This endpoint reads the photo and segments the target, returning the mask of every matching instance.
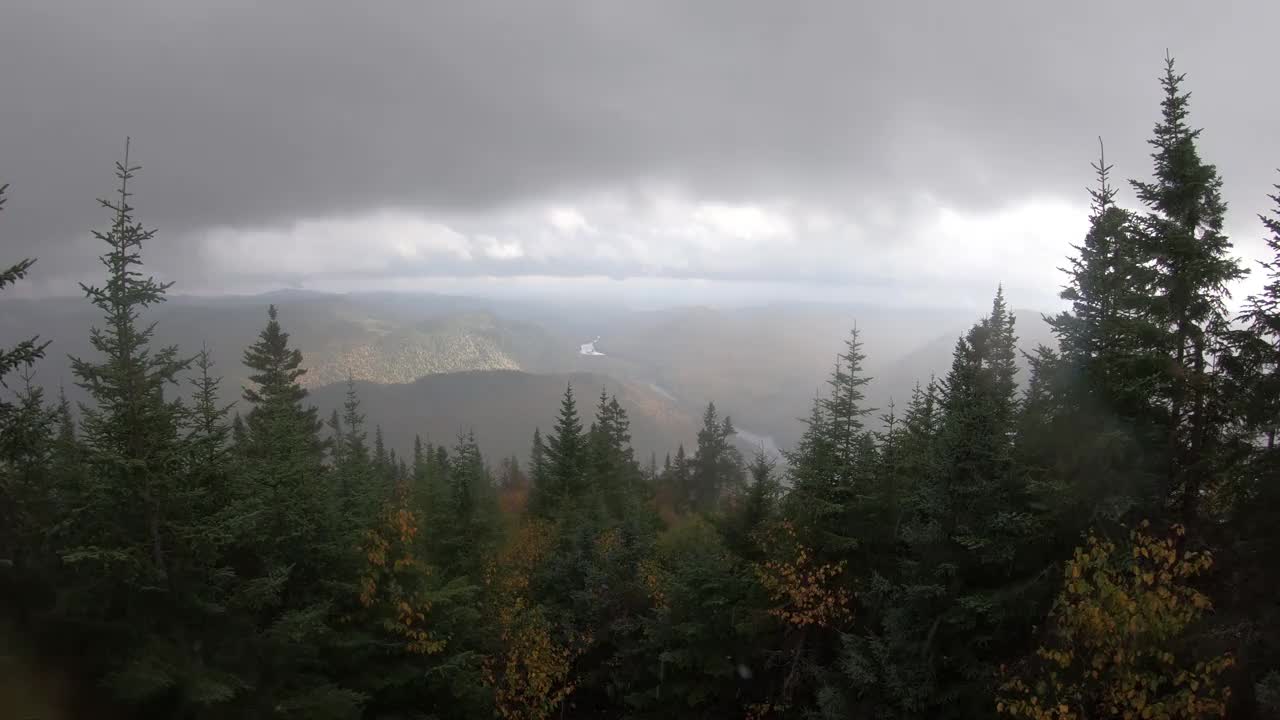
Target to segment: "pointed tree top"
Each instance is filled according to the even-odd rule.
[[[1102,137],[1098,136],[1099,152],[1098,160],[1091,164],[1097,179],[1097,187],[1088,190],[1093,203],[1093,211],[1095,216],[1099,216],[1115,203],[1116,190],[1110,185],[1109,177],[1112,166],[1107,164],[1105,160],[1105,149]]]

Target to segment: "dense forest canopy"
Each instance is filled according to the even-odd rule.
[[[1017,327],[1003,288],[955,344],[949,369],[919,380],[906,402],[873,408],[867,400],[867,348],[850,317],[851,332],[793,448],[746,457],[732,442],[736,422],[709,403],[696,433],[664,456],[636,457],[627,407],[613,393],[569,385],[530,437],[527,457],[483,457],[478,426],[453,438],[422,438],[397,454],[351,381],[342,406],[323,418],[306,390],[307,358],[290,342],[288,315],[265,306],[258,340],[241,352],[245,387],[224,387],[209,348],[159,346],[150,315],[172,288],[147,274],[144,254],[155,236],[136,211],[130,150],[116,167],[117,190],[101,203],[101,278],[80,288],[100,319],[70,369],[87,402],[47,396],[34,375],[48,362],[46,337],[0,350],[0,715],[7,717],[270,718],[677,717],[828,718],[1179,718],[1280,716],[1280,340],[1280,192],[1260,229],[1273,256],[1253,270],[1266,278],[1237,314],[1228,310],[1228,289],[1248,271],[1233,255],[1217,168],[1202,155],[1183,77],[1168,60],[1146,178],[1130,182],[1137,204],[1122,206],[1112,166],[1099,156],[1087,230],[1065,265],[1064,311],[1047,319],[1057,341],[1020,358]],[[41,270],[27,258],[0,273],[0,289]]]

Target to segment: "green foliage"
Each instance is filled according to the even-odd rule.
[[[1230,421],[1230,409],[1225,402],[1215,360],[1223,349],[1228,328],[1226,306],[1227,284],[1247,274],[1232,254],[1231,244],[1223,231],[1226,206],[1220,195],[1221,183],[1216,167],[1201,160],[1197,146],[1201,131],[1188,126],[1190,94],[1181,90],[1185,76],[1175,73],[1173,58],[1166,58],[1161,120],[1155,127],[1152,140],[1153,180],[1131,184],[1147,211],[1138,224],[1138,237],[1144,252],[1143,260],[1151,263],[1155,270],[1147,312],[1162,333],[1154,339],[1153,349],[1168,359],[1155,379],[1153,395],[1157,399],[1166,447],[1165,493],[1186,524],[1198,523],[1205,481],[1217,475],[1220,448]]]
[[[563,508],[565,504],[583,496],[586,487],[587,457],[587,442],[578,413],[571,384],[566,388],[561,405],[560,412],[551,435],[545,447],[545,470],[541,472],[535,470],[535,483],[531,494],[530,505],[532,511],[544,517],[550,517]]]
[[[142,273],[142,249],[154,236],[133,217],[127,149],[104,233],[106,282],[82,289],[103,320],[90,336],[94,356],[72,360],[75,376],[91,397],[76,417],[65,397],[51,404],[30,373],[46,346],[36,337],[0,354],[0,627],[64,665],[78,704],[118,717],[243,718],[856,717],[891,718],[1261,716],[1279,706],[1280,586],[1273,559],[1280,550],[1280,449],[1280,213],[1262,217],[1270,250],[1266,280],[1233,327],[1225,311],[1226,286],[1242,276],[1227,239],[1220,177],[1199,155],[1182,80],[1168,61],[1151,179],[1133,184],[1143,212],[1121,208],[1104,158],[1098,158],[1088,229],[1066,270],[1068,311],[1048,319],[1059,342],[1024,354],[1029,372],[1019,393],[1016,324],[1000,289],[988,314],[958,339],[947,376],[920,385],[872,422],[861,340],[855,327],[784,466],[760,451],[748,465],[734,447],[734,424],[709,403],[692,454],[681,443],[664,463],[637,464],[628,413],[603,390],[587,428],[567,386],[551,433],[535,429],[528,463],[504,456],[492,474],[470,429],[449,448],[415,437],[411,464],[394,439],[412,434],[365,419],[353,382],[325,432],[301,382],[309,372],[274,308],[244,358],[250,380],[233,417],[207,347],[190,362],[174,347],[156,347],[146,316],[170,288]],[[1180,516],[1187,529],[1160,540],[1141,530],[1125,545],[1105,540],[1135,518]],[[24,278],[32,260],[0,271],[0,289]]]
[[[485,465],[473,432],[467,432],[460,435],[448,460],[447,469],[441,474],[444,480],[437,510],[432,514],[435,549],[433,558],[448,575],[467,575],[473,578],[479,578],[483,560],[493,551],[498,535],[498,510],[496,489]]]
[[[152,348],[154,326],[141,323],[141,313],[164,300],[168,286],[140,273],[142,246],[155,235],[134,221],[129,183],[139,168],[130,164],[126,145],[125,159],[115,167],[119,185],[117,199],[99,201],[114,217],[109,231],[93,233],[108,248],[101,258],[107,281],[101,286],[81,285],[88,300],[103,313],[104,325],[92,331],[90,339],[98,359],[72,358],[72,370],[94,402],[81,408],[84,476],[68,499],[68,508],[79,520],[56,537],[61,556],[60,601],[68,610],[63,620],[84,631],[92,646],[108,642],[110,651],[93,650],[86,660],[114,697],[157,711],[187,714],[228,701],[244,685],[235,672],[204,652],[203,640],[218,616],[224,596],[224,572],[215,555],[220,533],[216,519],[207,514],[217,468],[205,466],[217,440],[204,437],[206,432],[218,433],[215,385],[204,376],[204,393],[197,392],[195,411],[166,396],[189,364],[174,347]]]
[[[758,535],[777,519],[782,488],[777,478],[776,461],[760,447],[748,467],[749,483],[744,492],[739,495],[721,523],[725,544],[738,557],[753,561],[762,560],[762,554],[758,542]]]
[[[49,342],[42,342],[36,337],[21,342],[13,348],[0,349],[0,387],[7,387],[4,381],[4,377],[17,369],[24,367],[29,368],[43,356]],[[0,271],[0,290],[26,277],[36,259],[25,259]],[[7,425],[7,415],[12,406],[5,399],[0,399],[0,428]],[[2,211],[6,202],[5,194],[8,184],[0,184],[0,211]]]
[[[867,501],[873,490],[874,477],[878,463],[874,438],[864,427],[863,419],[874,410],[862,405],[863,388],[870,379],[862,373],[862,363],[865,359],[856,329],[851,332],[845,351],[839,355],[829,382],[830,396],[815,400],[805,431],[796,448],[788,454],[792,488],[787,497],[787,515],[801,534],[804,543],[820,554],[824,560],[848,556],[859,551],[864,536],[873,532],[862,512],[871,509]]]
[[[759,588],[748,567],[723,542],[716,530],[704,521],[698,519],[667,531],[658,539],[652,557],[641,563],[639,571],[653,608],[639,620],[639,637],[621,652],[641,675],[631,678],[625,701],[637,717],[730,716],[739,715],[750,699],[763,694],[755,676],[764,671],[756,645],[766,625]]]
[[[274,306],[268,309],[268,323],[244,356],[254,384],[243,392],[248,411],[233,451],[238,460],[235,500],[226,508],[234,534],[227,555],[240,583],[229,603],[241,611],[236,620],[245,636],[236,654],[237,665],[252,687],[239,704],[252,713],[272,708],[301,718],[318,711],[311,698],[328,696],[333,702],[322,710],[329,717],[356,717],[364,696],[352,686],[353,678],[337,676],[338,664],[326,666],[325,657],[336,652],[346,639],[339,631],[339,608],[355,605],[358,556],[354,540],[340,522],[338,494],[324,462],[326,447],[316,409],[302,405],[307,394],[298,381],[305,372],[300,351],[291,348]]]
[[[1073,720],[1096,717],[1191,718],[1225,716],[1230,691],[1221,686],[1221,674],[1234,664],[1230,654],[1195,661],[1185,650],[1186,631],[1212,607],[1209,599],[1189,584],[1213,565],[1210,555],[1181,551],[1183,528],[1176,525],[1170,538],[1152,538],[1145,524],[1130,534],[1129,546],[1122,548],[1091,534],[1066,565],[1061,592],[1050,616],[1050,637],[1022,667],[1021,672],[1003,681],[996,709],[1004,714],[1036,720]]]
[[[728,415],[720,421],[714,403],[709,403],[704,413],[703,424],[697,435],[697,448],[691,462],[687,490],[688,503],[694,511],[705,513],[715,511],[726,494],[738,490],[742,484],[742,457],[730,440],[736,433]]]
[[[907,712],[924,712],[947,717],[975,717],[984,713],[997,656],[1020,643],[1029,626],[1018,611],[1026,609],[1026,581],[1037,571],[1030,541],[1036,530],[1025,483],[1013,469],[1016,412],[1013,320],[999,291],[989,315],[958,340],[951,370],[938,390],[936,425],[930,397],[918,392],[907,415],[905,437],[924,422],[937,428],[931,457],[905,501],[906,518],[901,533],[907,548],[897,585],[878,579],[871,584],[866,601],[880,621],[867,638],[846,642],[847,664],[856,683],[878,682],[892,704]]]

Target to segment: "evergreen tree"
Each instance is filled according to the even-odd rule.
[[[612,517],[620,518],[639,503],[641,491],[641,475],[630,443],[629,418],[615,397],[611,397],[602,389],[595,420],[587,436],[588,461],[592,486],[588,491],[598,493]]]
[[[989,315],[958,340],[952,366],[939,392],[939,420],[932,471],[920,478],[906,504],[911,518],[902,531],[909,550],[900,586],[880,599],[882,633],[857,660],[859,665],[875,669],[899,709],[939,717],[976,717],[990,713],[991,683],[1000,657],[1024,643],[1032,622],[1018,614],[1031,611],[1017,592],[1040,567],[1028,562],[1027,539],[1036,534],[1025,484],[1013,470],[1013,438],[1016,414],[1013,317],[1007,312],[1002,293],[998,292]]]
[[[373,519],[373,515],[380,506],[381,499],[374,487],[372,462],[366,442],[367,435],[364,430],[365,415],[360,412],[360,402],[353,379],[349,375],[341,420],[342,433],[337,439],[338,444],[335,449],[338,496],[344,516],[358,532],[362,532]]]
[[[821,402],[827,418],[827,428],[839,467],[834,472],[850,476],[863,471],[863,450],[865,443],[863,418],[873,413],[875,409],[864,406],[865,388],[872,378],[864,374],[862,365],[865,358],[856,325],[851,331],[845,350],[837,358],[835,368],[828,382],[831,394]]]
[[[802,543],[817,550],[822,561],[851,560],[853,552],[873,535],[883,535],[889,531],[871,528],[876,511],[873,505],[878,462],[874,438],[864,427],[863,418],[874,410],[864,406],[864,388],[871,379],[862,372],[863,354],[856,326],[851,332],[844,351],[839,355],[829,381],[830,396],[816,399],[804,433],[795,450],[788,454],[791,467],[792,489],[788,497],[788,515],[800,533]],[[858,559],[855,565],[866,566],[866,559]]]
[[[1155,276],[1139,233],[1137,217],[1115,204],[1116,190],[1110,183],[1111,168],[1102,153],[1093,165],[1098,185],[1090,191],[1091,203],[1090,228],[1067,268],[1068,282],[1060,297],[1071,302],[1072,310],[1047,319],[1060,344],[1064,360],[1075,368],[1080,377],[1071,389],[1078,395],[1077,404],[1114,413],[1132,425],[1148,413],[1159,355],[1143,345],[1158,331],[1148,310]]]
[[[274,534],[275,544],[295,533],[304,538],[318,540],[331,518],[332,505],[323,462],[326,446],[321,435],[322,427],[314,407],[303,405],[308,392],[299,381],[306,372],[300,351],[289,347],[289,334],[281,329],[276,306],[268,307],[268,321],[257,342],[244,351],[244,363],[251,371],[251,385],[244,388],[243,397],[250,408],[244,420],[245,436],[242,453],[246,459],[245,481],[261,492],[259,500],[268,508],[262,531]],[[348,423],[348,436],[354,428]]]
[[[217,561],[219,529],[216,518],[207,514],[228,497],[201,461],[213,456],[215,440],[205,437],[206,430],[217,436],[216,409],[211,409],[212,379],[204,378],[205,394],[197,393],[195,413],[165,395],[191,361],[180,358],[175,347],[152,348],[155,324],[141,324],[141,313],[164,300],[169,286],[141,274],[141,249],[155,234],[134,221],[129,182],[139,168],[130,164],[126,142],[125,160],[115,166],[119,187],[116,199],[99,201],[114,217],[109,231],[94,233],[108,248],[101,258],[108,275],[104,286],[81,285],[87,297],[104,315],[105,326],[91,330],[90,342],[100,359],[72,358],[72,371],[93,402],[81,408],[84,475],[71,510],[80,520],[70,532],[61,535],[63,563],[68,570],[60,584],[68,611],[63,619],[82,630],[90,647],[110,648],[107,653],[91,652],[85,656],[91,670],[104,673],[105,683],[115,697],[153,712],[174,715],[196,714],[233,699],[244,686],[236,669],[202,649],[220,609],[216,602],[225,596],[226,574]]]
[[[289,347],[289,335],[281,329],[275,306],[268,308],[268,321],[257,342],[244,352],[244,362],[252,372],[243,396],[249,406],[240,447],[239,499],[235,515],[253,519],[242,528],[232,553],[236,573],[247,580],[238,602],[248,610],[248,644],[238,662],[253,688],[241,705],[248,714],[273,712],[287,716],[342,718],[357,717],[365,696],[347,684],[352,679],[337,677],[337,667],[327,666],[320,660],[342,636],[335,633],[340,606],[356,606],[358,560],[352,539],[339,515],[338,495],[324,464],[326,450],[316,409],[303,404],[308,392],[299,383],[305,372],[300,351]]]
[[[228,461],[228,449],[231,438],[231,428],[227,419],[233,404],[221,405],[219,391],[222,378],[212,375],[213,363],[209,349],[205,345],[193,361],[200,375],[188,381],[192,389],[192,410],[189,425],[188,437],[193,446],[197,447],[196,462],[218,472],[225,472]]]
[[[912,451],[907,420],[898,416],[896,407],[891,398],[887,409],[880,418],[883,429],[875,434],[874,468],[867,490],[862,496],[866,509],[863,515],[862,561],[868,574],[890,577],[896,572],[897,554],[901,525],[906,513],[906,501],[916,478],[908,472]]]
[[[671,483],[682,495],[678,496],[680,501],[686,503],[690,502],[690,488],[692,481],[691,463],[686,453],[683,443],[680,443],[670,467]]]
[[[344,646],[345,676],[356,678],[368,697],[365,707],[365,717],[398,717],[410,709],[437,708],[441,717],[472,717],[484,711],[472,696],[474,691],[454,691],[459,683],[479,688],[472,648],[482,646],[484,638],[477,633],[482,626],[475,604],[478,587],[463,577],[449,577],[427,562],[423,552],[422,519],[415,510],[408,472],[396,476],[391,492],[360,541],[365,563],[359,579],[359,629]],[[423,463],[426,452],[417,441],[415,459]]]
[[[194,547],[198,554],[196,561],[203,565],[207,574],[218,579],[208,602],[225,602],[228,594],[232,592],[232,571],[224,562],[235,526],[244,519],[231,514],[237,497],[232,482],[231,428],[227,418],[233,404],[222,404],[219,392],[221,378],[213,376],[213,361],[206,345],[194,359],[198,375],[187,380],[192,392],[192,407],[185,419],[185,444],[189,452],[186,471],[192,479],[184,502],[191,507],[194,522],[189,529]],[[202,526],[202,519],[213,519],[213,527]]]
[[[425,464],[428,452],[422,440],[421,435],[415,434],[412,461],[413,475],[416,479],[421,472],[425,472]]]
[[[531,493],[537,493],[549,490],[550,479],[545,446],[539,429],[535,428],[531,446],[529,465],[529,470],[531,485]]]
[[[31,470],[44,462],[40,449],[54,419],[44,413],[42,399],[36,396],[38,389],[30,387],[16,403],[0,395],[0,529],[0,563],[14,569],[2,587],[9,589],[3,595],[16,600],[33,586],[30,580],[24,577],[23,567],[29,565],[20,556],[34,549],[38,544],[33,533],[40,532],[38,523],[52,518],[37,509],[51,498],[47,488],[30,476]],[[26,340],[9,349],[0,348],[0,390],[9,388],[4,378],[15,370],[29,370],[43,355],[48,344],[37,337]],[[26,259],[0,272],[0,290],[25,277],[34,263],[34,259]],[[0,183],[0,211],[4,209],[6,185]]]
[[[1227,285],[1246,274],[1232,255],[1232,246],[1223,231],[1225,208],[1216,167],[1201,160],[1197,146],[1201,130],[1188,126],[1189,94],[1180,89],[1185,76],[1175,72],[1173,58],[1166,58],[1161,118],[1150,141],[1155,170],[1151,182],[1132,182],[1135,192],[1148,211],[1139,224],[1141,242],[1154,267],[1152,317],[1164,331],[1155,346],[1169,358],[1154,390],[1161,403],[1167,461],[1166,492],[1186,524],[1195,526],[1207,478],[1214,477],[1221,464],[1219,453],[1224,426],[1229,420],[1216,360],[1222,352],[1229,327],[1225,304]]]
[[[492,550],[497,538],[497,493],[485,464],[473,432],[461,432],[451,454],[445,460],[446,465],[436,472],[437,495],[430,516],[429,556],[433,564],[441,568],[446,577],[470,576],[477,581],[488,553]]]
[[[560,413],[545,451],[547,466],[545,483],[536,484],[530,499],[531,510],[537,514],[548,516],[564,506],[565,502],[578,502],[586,491],[587,453],[587,443],[578,414],[571,384],[566,389],[562,400]]]
[[[374,455],[374,467],[380,474],[385,475],[390,461],[388,451],[385,445],[381,424],[377,424],[375,428]]]
[[[4,383],[5,375],[21,367],[30,367],[43,356],[49,342],[41,342],[37,336],[21,342],[13,348],[0,349],[0,387],[8,387]],[[0,271],[0,290],[26,277],[35,261],[34,259],[24,259],[16,264]],[[0,423],[5,422],[5,414],[11,406],[4,400],[0,400]],[[3,210],[6,200],[5,195],[8,185],[0,183],[0,211]]]
[[[1228,366],[1235,377],[1236,392],[1244,407],[1244,421],[1263,438],[1267,450],[1275,449],[1277,432],[1280,427],[1280,184],[1276,184],[1276,194],[1268,196],[1276,207],[1270,215],[1259,215],[1260,220],[1271,235],[1265,241],[1273,257],[1259,263],[1266,274],[1267,280],[1260,292],[1248,298],[1239,319],[1246,326],[1231,336],[1233,352]]]
[[[1167,362],[1164,351],[1150,340],[1163,334],[1152,304],[1156,271],[1140,232],[1138,217],[1115,204],[1116,190],[1110,183],[1111,167],[1102,155],[1093,166],[1098,183],[1090,192],[1092,203],[1089,230],[1066,271],[1069,280],[1061,295],[1072,303],[1072,310],[1047,319],[1059,341],[1060,353],[1044,347],[1029,357],[1031,373],[1019,420],[1016,442],[1016,464],[1035,496],[1053,547],[1043,549],[1051,555],[1069,552],[1088,528],[1117,522],[1137,508],[1148,507],[1157,491],[1155,479],[1166,470],[1160,463],[1160,417],[1156,389]]]
[[[732,446],[731,439],[736,434],[729,416],[720,421],[714,403],[709,403],[703,417],[703,426],[697,436],[697,447],[692,462],[688,499],[692,509],[698,512],[708,513],[716,509],[725,492],[738,489],[742,483],[742,459],[737,449]]]
[[[330,430],[330,443],[331,455],[335,468],[338,463],[344,440],[343,437],[343,428],[338,411],[334,408],[327,423]]]
[[[766,624],[762,614],[751,610],[762,605],[759,588],[750,575],[748,566],[738,559],[710,524],[697,517],[690,522],[665,532],[659,539],[652,555],[640,564],[641,580],[653,608],[637,620],[639,635],[618,650],[626,671],[623,700],[636,717],[742,717],[747,706],[767,693],[770,685],[755,674],[767,671],[760,645]]]
[[[9,404],[0,427],[0,611],[0,617],[9,617],[21,628],[31,627],[41,602],[48,602],[55,580],[50,571],[53,565],[48,541],[49,528],[60,520],[56,482],[62,479],[54,467],[58,440],[54,428],[59,422],[59,410],[46,405],[41,387],[32,384],[29,369],[22,372],[23,387]]]
[[[805,422],[805,429],[794,449],[786,452],[791,488],[786,497],[786,514],[805,534],[804,542],[809,546],[823,548],[831,555],[846,557],[858,544],[852,533],[853,529],[846,524],[845,514],[853,498],[852,478],[837,476],[838,462],[829,413],[822,398],[815,398],[809,418]]]
[[[758,534],[768,524],[776,519],[782,488],[776,476],[776,461],[760,446],[748,467],[749,484],[724,523],[725,545],[738,556],[756,562],[761,560]]]
[[[381,507],[390,498],[395,483],[398,463],[394,450],[386,447],[381,425],[375,425],[374,459],[373,460],[371,484],[367,491],[373,496],[372,507]]]

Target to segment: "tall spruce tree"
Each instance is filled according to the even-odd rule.
[[[862,364],[865,359],[856,326],[851,332],[844,351],[837,356],[835,368],[828,381],[830,395],[816,398],[803,435],[794,450],[788,454],[792,487],[787,499],[787,517],[793,521],[805,545],[814,548],[822,561],[848,561],[861,543],[859,536],[867,532],[868,513],[872,513],[871,496],[877,464],[873,438],[864,428],[863,418],[874,410],[864,405],[864,389],[870,379],[863,373]]]
[[[1000,659],[1012,648],[1021,648],[1031,626],[1017,592],[1039,568],[1028,564],[1026,541],[1036,531],[1024,482],[1013,470],[1013,439],[1017,407],[1014,320],[998,291],[990,314],[957,341],[951,370],[941,385],[935,454],[929,471],[916,482],[907,504],[909,518],[903,531],[908,550],[900,586],[884,601],[883,634],[862,662],[873,656],[900,712],[926,712],[935,717],[976,717],[990,714],[991,683]]]
[[[560,412],[545,450],[547,466],[545,483],[535,484],[530,500],[531,511],[548,517],[561,509],[566,502],[576,502],[582,498],[587,488],[587,442],[577,410],[572,388],[569,384],[562,399]]]
[[[670,457],[662,477],[667,508],[674,512],[686,512],[690,508],[691,500],[692,467],[683,443],[679,443],[674,457]]]
[[[1201,160],[1197,145],[1201,131],[1188,125],[1190,94],[1181,90],[1185,75],[1176,73],[1173,58],[1166,57],[1161,120],[1156,124],[1152,140],[1153,178],[1150,182],[1131,181],[1135,192],[1147,210],[1137,226],[1146,254],[1154,265],[1152,316],[1163,330],[1154,347],[1169,358],[1154,390],[1161,404],[1167,469],[1166,490],[1170,502],[1186,523],[1194,524],[1199,517],[1206,482],[1222,469],[1219,454],[1223,427],[1229,420],[1217,360],[1223,350],[1229,323],[1225,306],[1229,284],[1246,274],[1232,254],[1232,245],[1223,231],[1226,206],[1220,195],[1222,182],[1215,166]]]
[[[13,583],[5,582],[6,596],[16,600],[29,589],[20,569],[27,565],[20,557],[34,550],[36,545],[31,524],[46,519],[34,508],[44,500],[28,496],[35,491],[45,498],[49,497],[47,488],[34,487],[22,457],[41,455],[35,449],[39,440],[49,433],[48,421],[40,414],[31,412],[32,392],[28,393],[16,403],[0,394],[0,529],[0,562],[15,570],[5,580],[13,579]],[[0,392],[9,388],[5,378],[15,370],[28,370],[43,356],[48,343],[35,338],[26,339],[13,348],[0,348]],[[0,271],[0,290],[24,278],[35,261],[27,259]],[[7,185],[0,183],[0,212],[4,208]]]
[[[438,505],[432,516],[433,563],[441,567],[446,577],[468,576],[478,581],[485,561],[497,538],[498,526],[498,510],[496,490],[473,432],[460,433],[452,453],[448,456],[448,466]]]
[[[305,372],[300,351],[289,346],[289,335],[280,326],[276,306],[268,307],[268,322],[256,342],[244,352],[244,363],[252,372],[243,397],[249,407],[238,449],[240,497],[237,514],[253,519],[243,527],[233,551],[236,573],[247,579],[241,602],[249,612],[248,642],[238,663],[253,687],[241,704],[245,714],[274,713],[290,717],[352,718],[358,716],[365,696],[347,685],[351,678],[336,678],[321,660],[343,636],[337,633],[339,608],[356,606],[356,578],[360,565],[351,536],[342,530],[337,493],[324,461],[327,448],[315,408],[303,405],[308,392],[299,383]]]
[[[531,494],[544,492],[550,480],[545,445],[539,428],[535,427],[531,447],[529,459],[529,472],[531,484]],[[537,490],[542,487],[544,490]]]
[[[277,308],[272,304],[268,309],[268,321],[257,342],[244,351],[243,363],[252,371],[242,395],[249,409],[245,419],[245,441],[241,451],[247,462],[244,468],[245,479],[260,493],[259,502],[265,503],[264,525],[260,526],[281,550],[287,549],[287,539],[297,538],[303,546],[289,548],[301,563],[312,563],[300,553],[310,541],[319,541],[331,527],[335,510],[323,462],[327,447],[315,407],[304,405],[308,392],[299,381],[306,372],[300,351],[289,346],[289,335],[280,325]]]
[[[167,396],[190,361],[179,356],[176,347],[152,348],[155,323],[143,325],[140,314],[163,301],[169,286],[141,273],[141,248],[155,235],[134,220],[129,185],[139,167],[130,164],[127,141],[124,160],[115,166],[119,184],[116,199],[99,201],[114,217],[109,231],[93,234],[108,247],[101,259],[108,275],[103,286],[81,285],[89,301],[103,313],[104,325],[91,330],[90,343],[98,359],[72,358],[72,371],[92,401],[81,407],[84,475],[71,510],[80,520],[63,537],[62,561],[69,570],[61,584],[68,610],[63,618],[83,630],[85,641],[110,651],[85,653],[91,669],[102,672],[113,695],[144,712],[186,716],[206,713],[236,697],[245,684],[225,658],[213,658],[204,646],[226,592],[226,573],[218,559],[221,531],[215,511],[229,498],[201,461],[211,458],[214,441],[205,438],[202,429],[217,431],[208,402],[210,393],[197,394],[195,413]]]
[[[1018,465],[1038,497],[1061,552],[1070,551],[1090,525],[1117,521],[1129,512],[1148,503],[1156,491],[1154,479],[1166,471],[1160,464],[1161,415],[1156,390],[1167,362],[1165,352],[1150,340],[1163,332],[1152,301],[1157,272],[1135,214],[1116,205],[1116,190],[1110,183],[1111,168],[1102,154],[1093,166],[1098,182],[1091,190],[1090,228],[1066,271],[1069,279],[1060,296],[1071,302],[1071,310],[1046,319],[1059,341],[1060,353],[1044,347],[1030,357],[1031,375],[1019,422],[1017,445]]]
[[[761,530],[776,519],[782,489],[777,477],[777,462],[760,445],[747,468],[749,483],[722,524],[726,546],[740,557],[756,562],[762,559],[759,534]]]
[[[688,502],[694,511],[708,513],[716,510],[726,492],[739,489],[743,481],[742,472],[743,465],[740,453],[732,444],[731,439],[736,433],[731,420],[728,416],[720,419],[714,403],[709,403],[703,415],[703,426],[697,434],[697,447],[691,462],[688,492]]]
[[[640,498],[641,482],[640,470],[634,458],[634,451],[630,443],[630,422],[625,411],[618,402],[616,396],[611,397],[602,389],[595,419],[587,435],[587,452],[591,483],[590,492],[598,493],[612,517],[619,518],[635,507]]]
[[[837,461],[840,465],[836,472],[850,475],[865,471],[863,452],[865,448],[864,424],[863,419],[874,412],[875,408],[865,406],[865,389],[872,379],[863,372],[863,363],[866,358],[856,325],[851,331],[844,351],[837,356],[835,368],[828,382],[830,394],[821,401],[827,416],[828,430]]]
[[[1131,419],[1140,415],[1150,402],[1152,355],[1142,353],[1143,338],[1152,332],[1151,320],[1145,310],[1155,277],[1138,232],[1136,216],[1116,204],[1116,189],[1110,183],[1111,167],[1102,152],[1093,166],[1098,185],[1090,190],[1091,203],[1090,228],[1081,244],[1072,246],[1076,253],[1065,271],[1069,279],[1060,296],[1071,303],[1071,310],[1047,319],[1058,340],[1065,360],[1073,364],[1081,375],[1080,390],[1096,397],[1095,403]]]
[[[336,439],[337,444],[334,450],[339,501],[344,515],[356,532],[362,532],[372,520],[381,500],[374,491],[370,453],[366,443],[367,434],[364,430],[365,416],[360,410],[360,402],[353,379],[349,375],[341,420],[342,433]]]

